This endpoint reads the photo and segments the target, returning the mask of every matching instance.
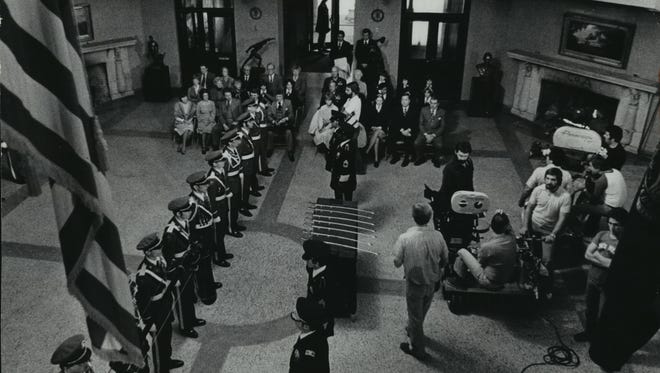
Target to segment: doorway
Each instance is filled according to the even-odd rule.
[[[404,76],[408,78],[412,86],[421,89],[425,86],[426,79],[430,77],[433,81],[434,92],[440,100],[453,101],[460,100],[469,20],[470,0],[406,0],[402,2],[401,45],[398,76],[400,81]]]
[[[182,86],[191,84],[192,75],[199,73],[199,65],[206,65],[211,72],[219,74],[223,66],[228,67],[231,76],[236,76],[236,53],[233,0],[175,0],[175,8],[181,65]]]
[[[284,26],[284,47],[285,55],[284,59],[287,69],[294,64],[300,64],[305,71],[322,72],[328,72],[334,63],[329,57],[330,44],[336,42],[339,29],[344,32],[346,41],[353,43],[355,10],[355,0],[287,0],[283,2]],[[319,6],[327,8],[328,20],[323,45],[319,45],[319,34],[316,27],[319,22]],[[321,17],[321,21],[326,17]]]

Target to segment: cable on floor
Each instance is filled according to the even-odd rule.
[[[559,343],[558,345],[554,345],[547,348],[547,352],[543,357],[543,362],[532,363],[523,368],[520,373],[524,373],[528,369],[535,366],[550,365],[554,365],[574,368],[580,366],[580,359],[576,352],[565,344],[562,340],[557,327],[551,320],[545,318],[541,318],[552,326],[554,330]]]

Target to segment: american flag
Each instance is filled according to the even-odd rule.
[[[2,136],[12,147],[26,156],[41,176],[49,178],[69,291],[83,306],[92,347],[97,355],[106,360],[127,362],[140,366],[144,364],[139,342],[139,338],[119,234],[111,215],[111,193],[105,176],[103,136],[93,113],[71,0],[0,0],[0,58],[1,66],[0,87]]]

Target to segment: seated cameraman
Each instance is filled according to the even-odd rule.
[[[548,267],[552,258],[553,242],[563,227],[571,207],[571,197],[568,192],[561,187],[563,176],[559,168],[553,167],[545,171],[545,183],[536,187],[532,192],[524,214],[523,224],[520,234],[524,236],[528,232],[543,235],[542,248],[542,263]]]
[[[508,217],[504,212],[498,209],[491,221],[491,228],[495,235],[489,240],[481,244],[476,253],[476,257],[466,249],[460,249],[453,268],[455,273],[459,276],[460,280],[450,279],[451,283],[461,286],[472,282],[470,275],[476,280],[479,287],[492,290],[499,290],[511,279],[517,260],[516,243]]]

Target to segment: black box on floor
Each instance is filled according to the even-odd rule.
[[[171,86],[169,74],[169,67],[163,64],[153,63],[146,68],[143,78],[143,93],[145,101],[156,102],[166,102],[170,100],[171,96]]]
[[[495,113],[498,107],[499,91],[497,82],[491,79],[484,77],[473,77],[471,85],[470,98],[468,109],[468,115],[474,117],[492,117]]]
[[[325,235],[315,235],[314,237],[330,244],[330,252],[331,256],[328,265],[332,270],[336,285],[334,296],[336,303],[333,308],[334,317],[347,317],[356,313],[357,301],[356,271],[357,257],[357,225],[358,218],[357,211],[351,213],[350,209],[357,209],[357,202],[346,202],[333,199],[317,198],[317,212],[325,217],[318,219],[329,221],[327,224],[320,222],[316,226],[328,226],[328,229],[314,228],[315,233],[329,234],[334,237],[329,237]],[[338,207],[346,209],[337,209],[332,207]],[[332,226],[337,229],[329,228]],[[333,224],[329,222],[340,223]]]

